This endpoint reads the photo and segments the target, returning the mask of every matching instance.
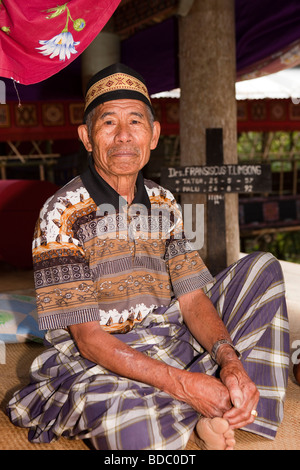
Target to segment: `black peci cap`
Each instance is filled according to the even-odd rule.
[[[84,122],[86,122],[86,118],[90,111],[91,111],[100,104],[108,101],[122,99],[134,99],[142,101],[149,106],[153,115],[154,113],[144,78],[138,73],[129,67],[121,63],[117,63],[109,66],[95,74],[88,82],[86,90],[85,99]]]

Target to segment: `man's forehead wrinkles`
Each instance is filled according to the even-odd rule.
[[[104,119],[108,116],[116,116],[119,114],[115,111],[106,111],[101,114],[100,114],[99,118],[103,120]],[[132,111],[128,111],[126,114],[130,116],[136,116],[140,118],[143,118],[144,116],[145,115],[141,112],[130,110]]]

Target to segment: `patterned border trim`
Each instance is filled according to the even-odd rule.
[[[73,310],[69,312],[65,312],[63,315],[59,314],[42,314],[38,317],[38,321],[39,329],[44,330],[61,328],[65,328],[71,324],[82,323],[92,321],[100,321],[101,317],[100,315],[99,308],[84,308],[80,310]]]
[[[202,289],[209,283],[214,282],[214,279],[206,267],[205,269],[193,277],[186,279],[179,280],[178,282],[173,282],[173,288],[176,299],[177,298],[184,294],[201,288]]]
[[[130,75],[122,73],[116,73],[100,80],[93,85],[92,85],[86,96],[85,110],[89,106],[92,101],[103,94],[108,92],[112,92],[118,90],[129,90],[141,93],[151,102],[148,93],[146,86],[138,79],[134,78]]]

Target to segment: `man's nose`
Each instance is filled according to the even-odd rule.
[[[117,141],[119,141],[126,142],[131,141],[132,135],[131,137],[131,133],[130,126],[126,123],[119,123],[116,130],[116,137]]]

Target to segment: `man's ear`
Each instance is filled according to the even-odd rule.
[[[80,139],[84,145],[87,151],[90,152],[92,151],[92,146],[89,139],[87,126],[84,124],[83,124],[78,127],[78,134]]]
[[[159,122],[158,121],[154,121],[153,126],[152,136],[151,145],[151,150],[154,150],[156,147],[157,146],[160,135],[161,127]]]

